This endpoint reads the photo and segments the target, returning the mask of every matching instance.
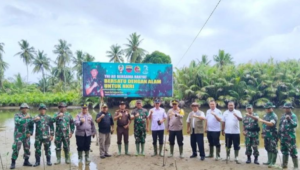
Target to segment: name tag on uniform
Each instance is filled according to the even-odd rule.
[[[48,136],[43,136],[43,139],[48,139]]]
[[[66,130],[66,128],[62,128],[62,130]]]

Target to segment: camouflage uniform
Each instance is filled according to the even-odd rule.
[[[18,113],[16,113],[14,117],[15,124],[14,135],[14,142],[12,146],[13,151],[12,155],[12,159],[16,160],[18,158],[18,154],[22,144],[23,144],[24,152],[24,154],[23,158],[25,159],[29,159],[30,153],[30,137],[25,136],[28,134],[33,134],[33,124],[32,117],[25,119],[26,116],[30,114],[28,113],[25,115],[20,112]]]
[[[140,117],[135,117],[134,122],[134,134],[136,142],[136,144],[143,144],[145,143],[146,133],[146,123],[148,115],[148,111],[145,109],[144,108],[140,109],[137,108],[132,111],[132,115],[135,116],[138,112],[139,116]]]
[[[259,144],[259,128],[258,121],[248,116],[247,116],[243,118],[243,123],[244,129],[246,133],[245,138],[245,142],[246,150],[245,154],[247,155],[251,155],[252,153],[252,147],[253,149],[253,155],[255,156],[259,156],[258,146]],[[251,114],[255,117],[257,117],[259,116],[255,113]]]
[[[276,154],[278,153],[277,146],[278,140],[277,127],[276,129],[278,119],[277,115],[273,112],[271,113],[266,113],[268,114],[264,115],[263,120],[274,123],[274,126],[270,127],[265,124],[262,125],[263,130],[262,131],[262,135],[264,138],[264,144],[266,151],[272,153]]]
[[[92,77],[90,78],[88,78],[85,83],[85,89],[90,88],[94,83],[95,81],[98,85],[98,86],[94,88],[90,94],[88,95],[94,96],[98,96],[100,95],[100,91],[101,81],[97,79],[93,79]]]

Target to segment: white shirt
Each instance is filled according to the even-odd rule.
[[[222,121],[225,122],[225,134],[240,134],[240,125],[239,127],[240,122],[233,114],[235,113],[238,117],[242,118],[242,115],[240,111],[234,109],[233,111],[226,110],[223,115],[223,117]]]
[[[149,110],[149,117],[152,110],[153,111],[152,115],[151,128],[152,131],[164,130],[165,128],[165,126],[163,122],[161,125],[158,125],[158,120],[166,119],[167,117],[167,113],[166,115],[165,109],[164,109],[160,107],[161,108],[155,109],[157,108],[153,108]]]
[[[211,114],[212,109],[208,109],[210,110],[207,110],[206,115],[207,127],[207,131],[218,132],[222,131],[221,130],[221,123],[216,119],[214,115]],[[214,114],[216,114],[222,121],[222,113],[219,109],[215,108],[214,110]]]
[[[189,123],[191,122],[189,122],[190,120],[190,116],[192,116],[195,114],[196,116],[200,116],[205,118],[205,116],[204,112],[198,110],[197,112],[192,111],[188,116],[186,122]],[[195,118],[193,117],[192,120],[192,128],[196,127],[194,126]]]

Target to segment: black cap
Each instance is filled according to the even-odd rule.
[[[120,105],[125,105],[125,102],[124,101],[120,101],[119,104]]]
[[[84,108],[88,108],[88,105],[86,104],[82,104],[81,107]]]
[[[155,103],[160,103],[160,100],[159,99],[155,99]]]

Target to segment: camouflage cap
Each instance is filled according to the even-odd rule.
[[[65,102],[61,102],[58,104],[58,108],[63,107],[67,107],[67,104]]]
[[[264,106],[265,109],[274,108],[275,108],[275,104],[274,106],[272,102],[267,102]]]
[[[30,108],[27,103],[23,103],[20,105],[20,109],[25,108],[29,109]]]
[[[254,107],[250,104],[247,104],[246,107],[246,109],[249,109]]]
[[[41,103],[39,106],[39,110],[43,109],[47,110],[47,108],[45,104]]]
[[[107,108],[108,107],[106,103],[103,103],[102,106],[102,108]]]
[[[191,105],[191,107],[195,106],[199,107],[200,106],[199,103],[195,102],[194,101]]]
[[[142,102],[142,100],[136,100],[136,104],[141,104]]]
[[[97,70],[98,69],[97,65],[94,64],[90,66],[90,70],[96,69]]]
[[[82,104],[81,107],[84,108],[88,108],[88,105],[86,104]]]
[[[285,103],[283,106],[283,108],[293,109],[294,107],[293,108],[292,103]]]
[[[173,101],[172,99],[172,104],[178,104],[179,102],[179,100],[175,99]]]

